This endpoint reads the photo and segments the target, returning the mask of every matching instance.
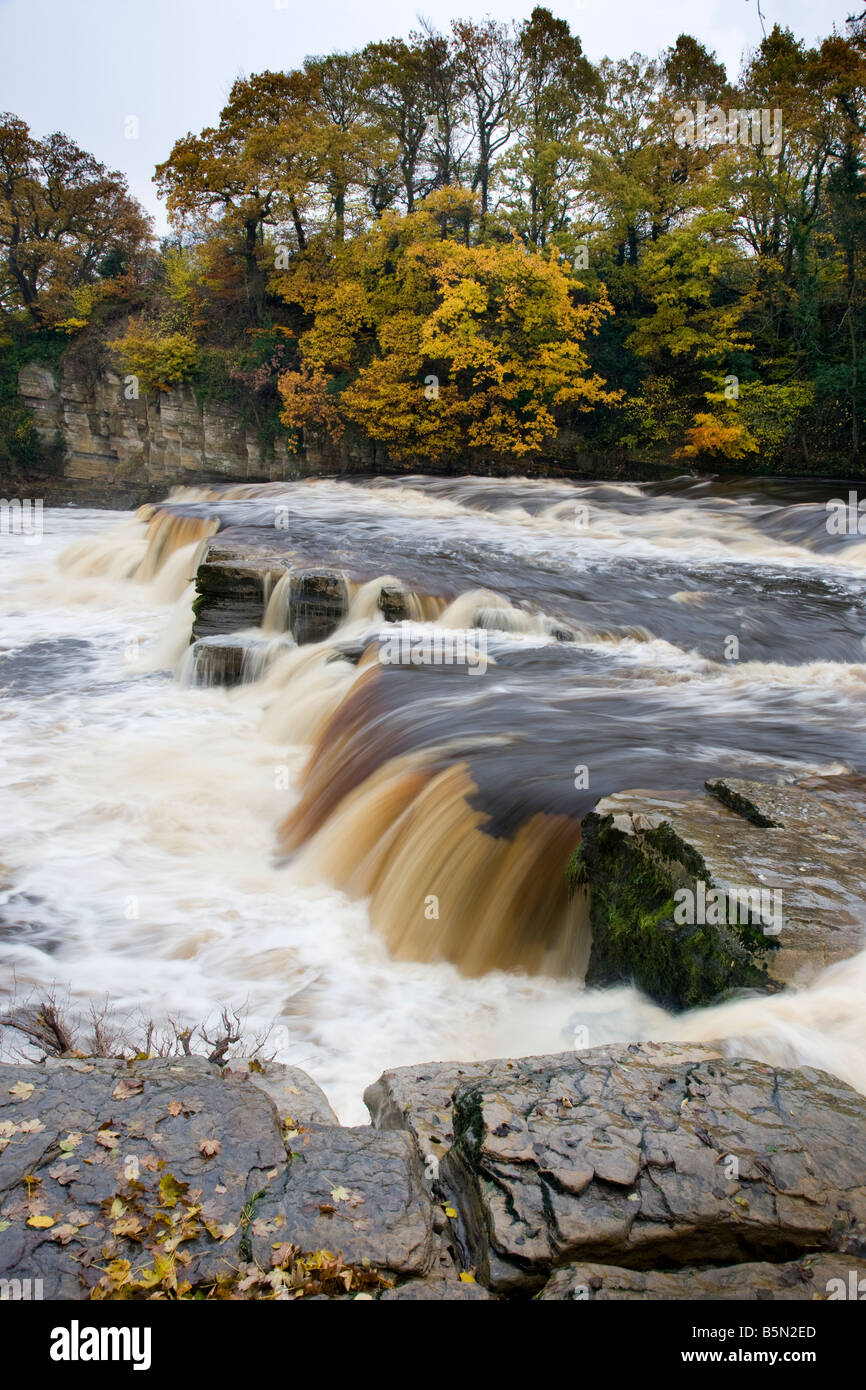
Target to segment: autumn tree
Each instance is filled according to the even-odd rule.
[[[122,174],[110,170],[60,132],[36,140],[23,120],[9,113],[0,116],[0,247],[3,255],[2,302],[7,309],[24,308],[35,325],[54,324],[68,311],[74,290],[100,280],[115,280],[142,265],[151,239],[151,222],[130,194]]]
[[[542,248],[552,235],[568,226],[584,151],[577,134],[586,94],[597,85],[593,67],[583,55],[580,39],[571,34],[567,21],[554,18],[548,9],[536,7],[517,32],[517,47],[522,75],[512,107],[514,142],[503,164],[509,219],[523,237]]]
[[[386,214],[375,227],[354,241],[339,281],[319,300],[313,323],[299,341],[305,370],[315,387],[310,406],[322,417],[323,383],[329,378],[341,420],[357,425],[369,437],[387,444],[397,456],[456,457],[471,451],[524,455],[538,453],[556,432],[558,414],[566,408],[584,410],[612,398],[600,377],[589,369],[585,343],[611,308],[604,295],[582,303],[582,287],[557,256],[533,252],[515,237],[504,244],[472,244],[441,233],[441,193],[435,193],[412,215]],[[290,372],[281,385],[292,425],[302,424],[297,375]]]

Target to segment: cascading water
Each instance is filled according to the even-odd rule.
[[[588,949],[585,903],[566,898],[563,872],[583,815],[606,793],[632,787],[696,789],[717,773],[773,778],[865,768],[866,742],[861,713],[866,685],[866,542],[827,534],[822,486],[695,481],[580,486],[551,481],[407,478],[187,491],[136,515],[49,510],[39,551],[2,538],[7,610],[0,628],[0,729],[6,827],[0,873],[0,964],[7,993],[66,989],[81,1002],[107,995],[120,1013],[197,1022],[226,1003],[246,1007],[251,1033],[275,1024],[274,1047],[320,1081],[345,1122],[364,1121],[361,1091],[385,1067],[428,1060],[522,1054],[568,1048],[585,1028],[592,1044],[620,1038],[724,1039],[731,1051],[825,1067],[866,1091],[865,954],[832,967],[796,991],[737,1000],[674,1018],[629,988],[586,990],[579,984]],[[194,572],[218,527],[220,545],[275,548],[274,506],[288,504],[292,566],[331,566],[344,574],[350,593],[345,621],[327,640],[296,647],[288,634],[292,576],[263,585],[261,626],[230,635],[241,653],[235,689],[208,684],[206,643],[189,649]],[[483,672],[377,661],[375,635],[384,627],[382,588],[404,594],[404,612],[427,632],[483,631],[487,659]],[[725,655],[735,635],[739,660]]]

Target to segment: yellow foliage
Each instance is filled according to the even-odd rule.
[[[123,372],[137,376],[144,390],[167,389],[171,384],[183,381],[191,375],[197,363],[197,349],[193,338],[182,331],[165,334],[155,333],[144,324],[131,325],[124,337],[109,344],[119,355]]]
[[[598,403],[618,401],[621,393],[606,391],[603,379],[590,372],[583,342],[612,310],[604,290],[591,304],[575,302],[583,287],[556,256],[531,251],[516,238],[506,244],[470,245],[443,234],[443,218],[470,211],[472,204],[439,195],[411,216],[386,215],[375,228],[345,249],[333,278],[284,277],[280,292],[297,303],[303,295],[315,321],[299,342],[307,371],[307,399],[299,373],[286,373],[279,387],[287,406],[283,418],[295,428],[317,421],[330,427],[338,414],[399,454],[435,459],[470,449],[524,455],[538,452],[557,430],[556,411],[566,406],[586,411]],[[339,394],[324,389],[329,376],[350,378]]]
[[[677,454],[681,457],[694,457],[709,454],[720,455],[728,459],[739,459],[749,453],[758,451],[758,444],[743,424],[737,423],[726,423],[717,417],[706,413],[700,413],[694,416],[695,425],[686,431],[687,442]]]

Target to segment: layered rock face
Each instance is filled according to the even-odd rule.
[[[237,1296],[304,1296],[297,1272],[338,1258],[343,1271],[335,1297],[366,1287],[384,1299],[832,1298],[847,1296],[866,1272],[866,1101],[848,1087],[815,1070],[786,1071],[743,1059],[724,1060],[712,1048],[646,1044],[466,1065],[436,1064],[387,1072],[366,1093],[373,1125],[341,1128],[316,1085],[298,1069],[233,1060],[225,1069],[197,1057],[120,1062],[81,1059],[0,1067],[0,1278],[42,1280],[43,1297],[74,1300],[146,1290],[151,1279]]]
[[[237,408],[227,402],[198,399],[191,387],[179,387],[128,400],[123,377],[110,369],[91,376],[67,360],[58,370],[35,362],[25,365],[19,373],[19,392],[24,403],[33,410],[37,429],[46,446],[62,448],[64,480],[81,493],[107,491],[106,499],[111,501],[111,490],[137,485],[143,495],[163,495],[171,485],[230,480],[269,481],[340,471],[369,462],[364,456],[356,459],[350,446],[337,448],[311,437],[302,456],[288,453],[283,439],[264,447],[254,426],[243,421]]]

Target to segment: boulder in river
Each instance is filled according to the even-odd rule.
[[[196,571],[193,634],[194,639],[227,634],[262,624],[267,598],[285,571],[285,565],[278,560],[267,556],[247,556],[237,555],[212,546]]]
[[[330,570],[306,570],[293,574],[291,582],[291,629],[295,640],[299,645],[324,640],[331,635],[348,612],[348,593],[345,579],[339,572]]]
[[[862,891],[862,866],[866,843],[866,777],[814,777],[795,784],[774,785],[734,778],[711,780],[702,796],[648,791],[624,791],[603,799],[582,823],[582,842],[569,867],[570,882],[589,887],[592,942],[586,983],[599,986],[629,979],[664,1006],[682,1008],[708,1003],[731,988],[744,987],[773,990],[788,982],[800,982],[830,963],[856,954],[863,947],[866,925]]]

